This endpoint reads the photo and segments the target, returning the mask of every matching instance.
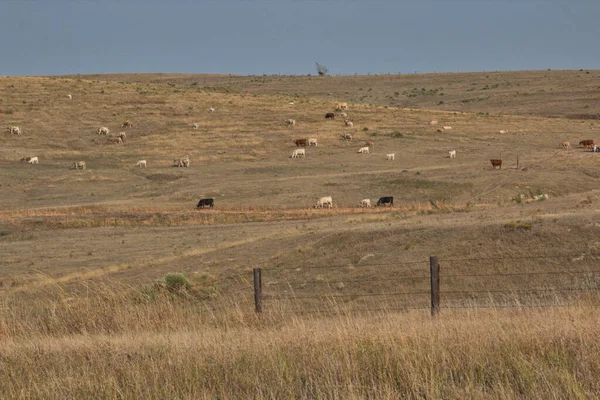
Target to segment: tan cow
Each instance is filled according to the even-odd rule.
[[[561,142],[559,146],[564,149],[570,149],[571,147],[571,146],[570,142]]]

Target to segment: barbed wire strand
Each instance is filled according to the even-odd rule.
[[[582,253],[576,254],[555,255],[537,256],[528,256],[506,257],[479,257],[475,258],[455,259],[447,259],[439,258],[438,261],[441,265],[442,262],[455,262],[478,261],[501,260],[511,260],[534,259],[547,259],[556,258],[558,259],[563,258],[580,257],[583,255],[589,257],[600,257],[600,254],[592,253],[588,254]]]
[[[315,280],[299,281],[269,282],[265,283],[265,286],[278,286],[282,285],[307,284],[314,284],[337,283],[360,283],[387,282],[394,281],[411,280],[426,279],[430,279],[430,276],[417,276],[413,277],[405,276],[399,276],[397,277],[391,277],[388,279],[368,279],[360,280],[362,279],[344,280]]]
[[[329,268],[333,269],[337,268],[364,267],[376,266],[374,267],[385,266],[412,265],[413,264],[428,264],[428,260],[423,260],[419,261],[412,261],[389,263],[355,264],[350,263],[346,264],[330,265],[302,266],[285,268],[279,268],[275,267],[267,268],[263,268],[262,271],[292,271],[298,269],[324,269]]]
[[[600,273],[600,270],[588,270],[584,271],[547,271],[525,272],[519,272],[497,273],[486,273],[478,274],[480,273],[466,274],[454,274],[448,275],[444,274],[440,274],[441,279],[442,278],[471,277],[482,277],[505,276],[535,275],[558,275],[581,274],[588,274]]]
[[[337,298],[360,297],[391,296],[402,296],[415,295],[430,294],[430,291],[419,291],[417,292],[388,293],[375,293],[355,294],[332,294],[304,296],[268,296],[263,297],[263,300],[284,300],[307,299],[318,299]]]

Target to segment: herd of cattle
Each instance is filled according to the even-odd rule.
[[[318,147],[318,138],[301,138],[293,141],[298,148],[292,152],[291,158],[306,158],[306,147]],[[349,120],[346,111],[348,107],[347,103],[338,103],[335,108],[335,112],[329,112],[325,113],[325,119],[332,120],[339,116],[344,118],[345,127],[353,127],[353,122]],[[108,136],[108,142],[116,144],[125,143],[128,134],[124,131],[115,136],[110,136],[110,129],[106,127],[97,128],[96,134]],[[589,152],[600,152],[600,147],[595,144],[593,139],[587,139],[579,142],[579,146],[585,147]],[[313,208],[333,207],[332,195],[320,198]],[[214,208],[214,198],[203,198],[197,204],[196,208]],[[189,155],[173,161],[172,167],[190,167]],[[377,201],[376,206],[384,206],[388,204],[393,208],[393,196],[383,196]],[[357,152],[361,154],[369,154],[374,145],[372,141],[367,141]],[[31,164],[40,164],[37,156],[21,158],[21,162]],[[23,130],[18,126],[7,126],[8,133],[21,135]],[[86,161],[77,161],[72,164],[70,169],[86,169]],[[492,169],[502,168],[502,158],[498,159],[491,159]],[[364,199],[359,203],[359,207],[371,207],[371,199]],[[121,124],[121,128],[133,128],[133,123],[127,119]],[[296,119],[285,119],[285,124],[291,127],[296,126]],[[353,137],[348,132],[341,135],[344,141],[352,141]],[[571,149],[571,143],[566,141],[559,144],[562,149]],[[452,126],[444,126],[437,129],[437,133],[452,130]],[[135,165],[139,167],[147,167],[147,160],[139,160]],[[457,154],[456,150],[449,150],[449,159],[455,159]],[[387,153],[386,160],[391,161],[395,160],[395,153]],[[192,123],[192,129],[198,129],[199,123]],[[213,114],[216,110],[211,106],[208,111]],[[438,121],[432,120],[429,125],[437,125]],[[504,129],[498,133],[507,133]],[[72,99],[70,93],[67,98]]]

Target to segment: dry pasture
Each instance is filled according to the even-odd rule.
[[[557,273],[597,269],[600,248],[598,211],[599,155],[576,146],[566,151],[558,144],[599,138],[593,80],[597,71],[520,71],[495,73],[343,77],[245,77],[150,74],[53,77],[0,77],[0,117],[2,124],[21,126],[21,136],[3,132],[0,154],[0,296],[0,361],[16,367],[0,374],[0,391],[11,398],[83,395],[91,398],[148,397],[208,398],[249,396],[259,398],[314,397],[351,398],[448,397],[593,396],[600,392],[594,378],[598,365],[581,355],[594,353],[594,329],[597,276]],[[430,321],[426,312],[396,310],[428,307],[428,256],[438,255],[445,274],[537,272],[536,280],[517,275],[500,279],[459,277],[442,280],[442,306],[495,305],[548,306],[547,300],[510,294],[515,288],[547,286],[552,305],[570,306],[564,309],[443,310],[438,322]],[[252,315],[251,272],[256,267],[264,268],[265,318]],[[118,133],[124,120],[132,120],[125,142],[116,147],[94,132],[103,125]],[[180,271],[191,281],[187,291],[173,293],[165,289],[163,276]],[[324,120],[338,101],[348,102],[353,128],[346,128],[342,119]],[[297,138],[318,138],[319,147],[306,147],[306,158],[290,159]],[[359,208],[360,199],[369,198],[374,204],[380,196],[394,196],[395,208]],[[479,349],[468,360],[453,356],[471,351],[473,336],[463,332],[481,332]],[[429,344],[441,350],[436,360],[457,373],[424,361]],[[208,353],[198,337],[227,337]],[[333,209],[313,209],[318,197],[332,195]],[[199,198],[214,197],[215,209],[195,210]],[[190,168],[171,168],[173,160],[189,155]],[[561,286],[586,290],[583,295],[553,292]],[[479,91],[492,94],[484,100],[462,102]],[[370,154],[355,154],[366,141],[375,142]],[[68,170],[72,162],[86,160],[87,170]],[[502,156],[502,170],[493,170],[489,160]],[[39,156],[38,166],[18,162],[28,156]],[[454,129],[439,134],[429,120]],[[303,373],[296,367],[306,359],[314,360]],[[158,375],[164,385],[140,383]],[[378,294],[416,292],[415,296],[378,296]],[[148,159],[148,169],[134,166],[139,159]],[[469,297],[451,296],[452,292],[474,291]],[[266,371],[249,379],[243,371]],[[96,378],[77,375],[87,367]],[[549,200],[532,201],[539,194],[549,194]],[[351,143],[341,138],[345,132],[355,136]],[[292,128],[283,123],[289,117],[298,123]],[[387,153],[396,153],[395,161],[386,161]],[[331,358],[317,356],[333,348]],[[515,343],[502,340],[516,334]]]

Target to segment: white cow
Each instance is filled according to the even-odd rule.
[[[11,134],[21,135],[21,131],[19,127],[17,126],[8,126],[7,129]]]
[[[85,161],[80,161],[78,162],[74,162],[71,167],[70,169],[76,169],[76,170],[81,168],[81,169],[85,170],[86,169],[86,165]]]
[[[136,163],[136,167],[137,166],[141,168],[142,166],[146,168],[147,166],[147,161],[145,160],[140,160]]]
[[[315,206],[315,208],[324,208],[325,205],[328,205],[328,208],[332,208],[333,205],[332,198],[331,196],[327,196],[325,197],[321,197],[317,202]]]
[[[99,127],[96,133],[98,134],[107,135],[110,133],[110,129],[107,127]]]
[[[211,107],[207,110],[211,113],[214,113],[216,111],[215,108]]]
[[[370,199],[363,199],[362,201],[361,199],[360,207],[371,207],[371,203]]]
[[[295,149],[292,154],[291,158],[295,158],[304,157],[305,159],[305,149]]]
[[[345,126],[348,127],[353,127],[353,122],[347,119],[345,121]]]
[[[198,123],[193,123],[192,126],[193,129],[198,129],[199,125]]]
[[[343,139],[348,141],[352,141],[352,135],[348,133],[342,135]]]
[[[358,153],[367,154],[369,154],[369,147],[363,147],[359,149]]]
[[[501,130],[497,133],[501,134],[505,134],[508,132],[505,130]]]
[[[29,164],[39,164],[39,160],[37,156],[33,157],[32,157],[27,161],[28,163]]]
[[[72,95],[70,94],[68,94],[67,97],[68,99],[72,99]]]
[[[311,146],[316,146],[314,147],[318,146],[318,143],[316,138],[309,138],[308,141],[308,145]]]
[[[443,126],[443,129],[446,130],[451,130],[453,129],[452,126]]]
[[[455,158],[456,158],[456,150],[452,150],[450,151],[449,152],[449,157],[450,159]]]
[[[386,160],[395,160],[395,153],[389,153],[391,154],[386,154]]]
[[[287,126],[295,126],[296,124],[296,120],[292,119],[287,119],[283,122],[285,122]]]
[[[437,120],[431,120],[429,124],[431,125],[435,125],[439,123],[438,122]]]

